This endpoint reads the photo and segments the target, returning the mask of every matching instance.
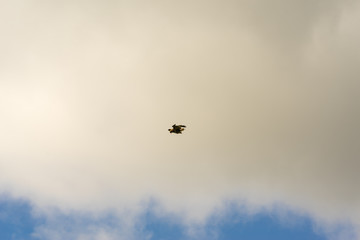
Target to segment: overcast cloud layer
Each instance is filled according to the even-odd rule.
[[[360,26],[360,0],[323,0],[161,1],[2,1],[0,10],[0,191],[29,199],[42,211],[54,207],[64,211],[81,211],[97,213],[114,208],[123,213],[135,215],[143,210],[144,202],[150,199],[158,200],[161,211],[179,214],[186,223],[200,223],[221,206],[224,200],[246,202],[250,209],[263,206],[270,208],[273,203],[280,202],[312,216],[323,225],[348,220],[360,231],[360,126]],[[189,126],[182,135],[170,135],[166,130],[174,123],[184,124]]]

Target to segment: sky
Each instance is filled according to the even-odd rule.
[[[360,234],[360,126],[360,71],[358,65],[360,58],[360,0],[246,0],[150,1],[78,0],[72,1],[0,0],[0,237],[6,239],[138,240],[195,239],[269,239],[360,240]],[[171,134],[167,131],[174,123],[187,125],[182,135]]]

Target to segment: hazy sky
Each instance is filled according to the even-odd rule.
[[[0,0],[0,192],[29,200],[40,215],[56,220],[56,215],[76,211],[97,214],[112,210],[116,212],[122,229],[128,230],[150,200],[158,202],[158,214],[174,214],[189,226],[201,224],[213,213],[221,210],[227,201],[246,206],[250,213],[272,208],[279,203],[302,214],[307,214],[331,235],[332,229],[338,222],[349,222],[360,235],[360,67],[360,0],[308,0],[144,1],[70,1]],[[175,123],[188,125],[183,135],[170,135],[167,129]],[[38,232],[46,239],[51,239],[50,232]],[[125,230],[120,233],[126,239],[130,238]]]

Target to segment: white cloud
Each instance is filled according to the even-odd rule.
[[[0,41],[0,146],[0,187],[18,196],[27,197],[41,208],[56,206],[64,211],[75,210],[100,212],[107,209],[132,209],[136,212],[142,212],[142,202],[152,197],[158,199],[163,209],[183,216],[190,222],[200,222],[226,199],[246,199],[250,205],[268,206],[277,201],[305,211],[322,221],[349,220],[360,229],[360,193],[357,189],[359,162],[359,71],[356,64],[359,60],[358,1],[278,1],[269,4],[265,1],[187,2],[103,2],[50,2],[39,4],[32,1],[14,1],[5,3],[0,13],[3,19],[0,26],[4,36]],[[170,136],[166,129],[175,122],[189,125],[183,136]]]

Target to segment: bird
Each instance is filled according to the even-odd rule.
[[[174,124],[173,126],[172,124],[172,129],[168,129],[169,132],[171,133],[182,134],[182,131],[184,131],[186,127],[185,125],[178,125]]]

